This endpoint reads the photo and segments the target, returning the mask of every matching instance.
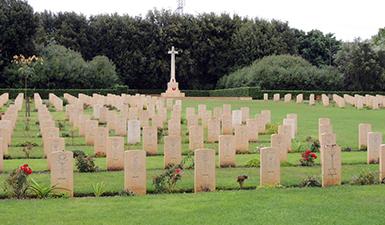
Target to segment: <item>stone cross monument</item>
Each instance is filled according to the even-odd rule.
[[[162,93],[161,96],[164,97],[185,97],[185,94],[180,91],[178,86],[179,86],[177,81],[176,83],[175,72],[175,55],[179,53],[176,51],[175,50],[174,46],[172,46],[171,50],[167,53],[170,54],[171,54],[171,65],[170,80],[167,85],[167,88],[166,92]]]
[[[170,73],[171,77],[170,82],[176,82],[175,77],[175,55],[179,53],[176,51],[175,50],[173,45],[171,51],[168,51],[168,54],[171,54],[171,75]]]

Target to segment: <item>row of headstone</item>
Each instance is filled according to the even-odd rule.
[[[110,170],[124,168],[125,182],[125,190],[140,195],[146,193],[146,169],[145,162],[146,150],[128,151],[124,152],[124,141],[122,137],[109,137],[107,132],[107,149],[118,149],[111,151],[107,150],[107,158],[116,159],[120,161],[119,167],[109,168]],[[340,156],[340,149],[335,142],[335,136],[332,132],[330,121],[325,118],[319,120],[319,126],[321,145],[321,160],[322,168],[323,186],[335,185],[340,183],[340,173],[341,169]],[[210,191],[215,190],[215,152],[212,150],[197,148],[195,152],[194,190],[197,192],[202,191]],[[261,185],[277,185],[280,181],[280,167],[281,151],[282,147],[276,147],[272,138],[272,147],[261,149],[261,166],[260,170],[261,176]],[[180,162],[181,158],[180,146],[181,142],[180,132],[176,131],[172,131],[165,138],[165,165]],[[221,166],[233,166],[235,155],[235,135],[219,135],[219,157]],[[292,138],[296,131],[296,115],[289,114],[284,120],[282,127],[287,127],[286,129],[282,128],[281,135],[286,134],[288,139]],[[177,109],[173,114],[168,126],[172,127],[173,120],[177,121],[179,117]],[[155,131],[157,127],[144,127],[143,138],[144,139],[149,130]],[[244,125],[242,121],[241,125],[236,125],[235,130]],[[148,140],[153,143],[153,138],[148,136]],[[190,116],[195,116],[195,111],[193,115],[190,109]],[[139,133],[140,138],[140,126],[137,125]],[[200,117],[204,117],[205,113],[201,113]],[[231,120],[232,125],[232,113],[230,110]],[[234,120],[239,122],[239,117]],[[200,111],[204,111],[202,105]],[[244,108],[243,112],[248,112]],[[240,114],[242,119],[242,109]],[[203,125],[197,125],[202,127],[203,130]],[[61,165],[65,164],[64,160]],[[137,119],[137,123],[141,123]],[[322,126],[330,126],[327,128]],[[210,127],[208,122],[207,127]],[[282,143],[277,146],[282,146]]]
[[[303,94],[299,94],[295,96],[296,103],[301,104],[299,103],[303,103],[304,99],[304,98]],[[292,94],[289,93],[284,95],[284,102],[287,103],[291,102],[293,97],[292,98]],[[314,105],[315,103],[315,98],[314,94],[310,94],[309,99],[309,105]],[[273,94],[273,101],[277,102],[281,100],[280,94],[276,93],[277,94]],[[264,101],[268,101],[269,99],[269,95],[266,93],[263,94],[263,99]]]
[[[322,176],[322,185],[324,186],[337,185],[341,184],[341,149],[336,143],[336,135],[333,133],[331,124],[329,118],[320,118],[319,121],[320,148],[321,154]],[[359,124],[359,148],[367,147],[368,156],[367,160],[368,164],[373,163],[380,163],[379,170],[380,168],[380,181],[384,180],[385,172],[385,145],[382,144],[382,134],[378,132],[371,132],[371,124]]]
[[[250,117],[250,111],[248,107],[243,107],[239,110],[231,110],[231,105],[225,104],[221,107],[216,107],[212,110],[207,110],[206,105],[200,104],[198,107],[198,113],[195,112],[195,108],[191,107],[186,108],[186,116],[189,135],[189,149],[193,151],[194,149],[204,148],[204,131],[207,127],[207,141],[210,143],[218,142],[220,138],[220,135],[234,135],[235,147],[237,152],[248,152],[249,144],[250,141],[257,141],[259,133],[265,132],[266,124],[270,123],[271,119],[271,112],[268,110],[263,110],[260,114],[255,116],[255,118]],[[169,132],[170,134],[170,127]]]
[[[358,139],[358,145],[359,149],[366,149],[367,151],[367,163],[370,164],[375,164],[380,162],[381,160],[381,148],[383,140],[381,132],[372,132],[372,128],[371,124],[367,123],[360,123],[358,127],[359,132]]]
[[[9,94],[8,93],[4,93],[0,95],[0,107],[1,109],[4,105],[4,104],[8,102],[9,98]]]
[[[288,103],[291,102],[292,98],[292,95],[290,94],[285,94],[284,97],[284,102]]]
[[[56,127],[56,123],[48,109],[46,105],[42,104],[41,98],[39,94],[35,93],[34,96],[35,107],[36,107],[38,114],[39,127],[43,142],[43,148],[44,156],[46,156],[48,165],[48,169],[51,170],[52,165],[52,161],[51,156],[53,152],[61,151],[65,151],[65,139],[60,137],[60,131],[58,127]]]
[[[16,98],[13,104],[10,105],[1,117],[0,124],[0,173],[2,173],[3,169],[3,159],[4,155],[9,155],[8,148],[12,141],[12,137],[14,129],[15,129],[17,117],[18,117],[18,113],[21,109],[23,100],[23,94],[19,94]],[[8,100],[8,93],[7,93],[0,95],[0,105],[3,106]]]
[[[345,99],[342,97],[338,95],[334,94],[332,96],[333,100],[339,108],[344,108],[345,106]]]
[[[321,159],[322,181],[322,186],[325,187],[335,185],[341,185],[341,147],[336,144],[336,136],[333,132],[332,126],[331,122],[329,118],[319,118],[319,133],[320,149]]]
[[[328,105],[329,107],[330,102],[329,98],[326,94],[322,94],[321,97],[321,99],[323,106],[327,107]]]
[[[131,150],[123,152],[122,163],[124,167],[124,190],[137,195],[145,195],[147,191],[146,156],[146,152],[143,150]],[[215,176],[215,151],[210,149],[199,149],[195,151],[194,164],[194,191],[199,192],[214,191],[216,185]],[[62,189],[61,191],[66,192],[73,197],[73,153],[68,151],[64,151],[62,152],[56,152],[52,153],[53,162],[59,166],[57,170],[51,170],[51,184]]]
[[[53,105],[57,112],[58,111],[63,111],[63,100],[54,94],[53,93],[49,93],[49,102]]]
[[[287,153],[291,151],[291,147],[292,139],[294,139],[296,135],[297,131],[297,115],[295,114],[288,114],[286,118],[283,119],[283,124],[278,126],[278,133],[271,136],[271,147],[279,150],[280,162],[287,161]]]
[[[356,101],[355,97],[352,96],[348,94],[344,94],[343,97],[347,105],[348,104],[354,106],[355,106],[356,102]]]
[[[93,117],[101,122],[106,122],[109,128],[116,131],[119,135],[124,136],[126,135],[126,130],[124,126],[126,126],[126,120],[140,120],[141,123],[141,127],[148,126],[155,126],[158,128],[162,128],[167,120],[167,110],[164,99],[149,96],[112,96],[106,99],[100,96],[94,96],[99,100],[94,100],[93,111]],[[107,109],[104,104],[111,105],[117,108],[120,112],[118,113],[114,111]],[[138,97],[142,101],[137,101]],[[116,99],[121,99],[117,102]],[[115,103],[119,102],[119,104]]]
[[[118,132],[116,128],[119,122],[120,127],[123,123],[127,136],[128,144],[136,144],[141,142],[141,124],[144,124],[142,133],[143,141],[143,150],[150,155],[157,154],[158,146],[158,136],[157,138],[158,128],[163,128],[163,120],[160,125],[155,122],[155,120],[149,121],[149,117],[144,118],[136,109],[137,113],[135,117],[122,117],[122,119],[118,121],[114,120],[115,115],[123,111],[117,112],[113,110],[108,110],[105,106],[100,104],[101,103],[115,105],[115,99],[120,98],[117,96],[109,96],[108,100],[98,95],[93,96],[99,100],[88,99],[85,95],[82,95],[83,100],[76,101],[76,97],[72,97],[73,105],[79,104],[80,107],[71,107],[71,103],[67,108],[68,113],[69,111],[70,121],[75,121],[74,126],[79,128],[80,135],[83,135],[81,126],[82,122],[76,123],[77,119],[71,119],[73,117],[77,117],[80,121],[85,120],[85,136],[87,144],[93,144],[95,154],[101,154],[106,155],[107,165],[107,170],[120,170],[124,168],[122,163],[124,150],[124,138],[116,136],[114,137],[109,137],[109,130],[115,129],[115,134],[123,136],[124,134]],[[84,104],[97,104],[93,106],[94,110],[94,117],[99,117],[99,122],[103,116],[103,110],[107,115],[106,117],[107,127],[98,127],[98,121],[86,118],[74,109],[80,108]],[[156,106],[157,102],[146,104],[147,109],[139,110],[142,112],[149,113],[149,109]],[[172,115],[177,115],[176,110],[181,107],[181,103],[177,101],[178,106],[174,107]],[[157,119],[158,113],[153,114],[153,119]],[[137,106],[132,107],[128,107],[129,112]],[[157,109],[162,108],[161,104],[158,104]],[[167,109],[164,108],[166,112],[164,117],[167,118]],[[124,106],[120,105],[120,110],[124,109]],[[180,127],[180,114],[179,117],[178,123]],[[96,137],[93,141],[92,136]],[[170,129],[171,133],[174,129]],[[147,98],[147,96],[140,96]]]
[[[43,146],[44,154],[47,158],[48,166],[49,171],[50,169],[50,179],[51,185],[56,187],[58,192],[62,192],[66,193],[70,197],[72,197],[74,193],[73,178],[73,152],[69,151],[65,151],[65,139],[60,136],[60,132],[59,128],[55,126],[55,121],[45,105],[42,102],[42,100],[39,94],[35,93],[34,96],[35,107],[36,107],[38,114],[39,126],[41,133],[43,141]],[[54,101],[55,97],[51,97],[50,102]],[[55,107],[57,110],[59,109]]]
[[[336,94],[332,94],[332,99],[336,104],[340,108],[344,108],[346,104],[349,104],[356,107],[357,109],[361,109],[365,106],[371,109],[377,109],[385,107],[385,96],[379,95],[374,96],[366,94],[367,95],[363,96],[356,94],[353,96],[346,94],[342,97]],[[330,105],[330,100],[327,94],[321,94],[321,100],[322,104],[326,107]],[[308,102],[310,106],[315,104],[315,95],[310,93],[309,98]],[[297,94],[296,97],[296,103],[303,103],[304,99],[303,94]],[[292,94],[284,94],[284,102],[289,103],[292,99]],[[281,100],[280,94],[276,93],[277,94],[273,94],[273,101],[277,102]],[[263,95],[263,100],[269,100],[269,96],[266,92]]]
[[[358,109],[363,109],[365,105],[368,108],[373,109],[377,109],[385,107],[385,96],[379,95],[374,96],[366,94],[365,96],[364,96],[357,94],[353,96],[346,94],[343,95],[343,97],[337,96],[339,95],[334,94],[333,96],[333,100],[335,101],[337,106],[341,108],[345,107],[345,104],[349,104],[356,107]]]

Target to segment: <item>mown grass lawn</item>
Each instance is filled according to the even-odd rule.
[[[345,186],[328,188],[324,189],[320,188],[261,189],[244,191],[227,191],[211,193],[154,195],[149,195],[142,197],[111,197],[37,200],[0,200],[0,224],[57,224],[76,225],[83,224],[102,225],[131,224],[138,225],[159,224],[176,225],[201,224],[220,225],[235,224],[273,224],[277,225],[284,224],[313,224],[358,225],[383,224],[385,209],[385,188],[381,185],[371,186]]]
[[[0,224],[211,224],[381,224],[384,217],[385,185],[359,186],[348,185],[352,178],[364,171],[378,173],[378,165],[366,165],[366,151],[358,151],[358,124],[363,122],[371,123],[374,131],[385,132],[385,115],[383,110],[358,110],[352,107],[341,109],[335,107],[309,106],[305,104],[264,102],[260,101],[233,101],[211,100],[203,101],[188,100],[183,102],[184,114],[185,108],[205,103],[209,109],[228,103],[235,109],[245,106],[249,107],[252,116],[264,109],[270,109],[272,113],[272,124],[280,124],[287,113],[298,113],[298,134],[292,146],[295,151],[299,144],[307,146],[304,140],[309,136],[318,137],[318,118],[327,117],[331,119],[337,138],[337,143],[345,149],[349,147],[352,151],[342,153],[342,186],[333,188],[297,188],[301,181],[309,176],[321,177],[321,170],[318,158],[314,167],[299,167],[300,152],[289,153],[288,162],[281,165],[281,184],[286,188],[268,189],[258,189],[259,181],[259,168],[245,167],[250,160],[259,158],[258,147],[270,145],[270,134],[262,135],[257,143],[250,143],[250,154],[236,155],[237,168],[216,168],[216,193],[191,194],[193,187],[193,170],[185,170],[183,178],[177,185],[175,191],[183,194],[159,194],[142,197],[118,197],[30,200],[0,200]],[[40,183],[49,184],[49,172],[47,172],[47,161],[43,157],[42,140],[39,134],[36,112],[32,112],[30,120],[30,130],[25,132],[24,112],[19,112],[19,119],[13,137],[12,145],[9,149],[10,159],[4,161],[4,173],[0,175],[0,184],[4,182],[10,171],[27,162],[35,172],[30,176]],[[94,173],[78,173],[74,165],[74,187],[76,196],[93,196],[92,185],[103,182],[107,193],[117,194],[123,190],[123,171],[106,172],[106,158],[96,158],[95,162],[101,171]],[[61,129],[61,135],[66,138],[66,150],[81,150],[89,155],[93,155],[93,147],[85,144],[84,138],[79,136],[76,130],[72,131],[71,125],[65,119],[64,112],[51,112]],[[163,172],[163,140],[159,139],[158,156],[147,157],[147,186],[149,194],[153,192],[152,177]],[[20,145],[28,141],[38,144],[30,153],[31,158],[27,159]],[[240,191],[235,177],[246,174],[250,177],[245,183],[246,191]],[[185,134],[182,147],[184,156],[188,153],[188,139]],[[126,145],[126,150],[141,148],[141,144],[133,145]],[[218,144],[205,143],[205,147],[217,150]],[[183,134],[187,132],[187,126],[182,124]],[[4,197],[5,192],[0,188],[0,196]],[[92,114],[89,108],[85,113]]]

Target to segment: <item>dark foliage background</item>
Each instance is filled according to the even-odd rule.
[[[24,0],[0,0],[0,83],[2,87],[15,87],[18,78],[12,75],[11,60],[13,55],[22,54],[29,56],[35,54],[44,56],[47,46],[60,45],[81,54],[76,59],[81,65],[71,73],[63,73],[70,81],[54,78],[61,75],[46,68],[39,69],[37,88],[100,88],[106,86],[111,87],[117,84],[125,85],[133,89],[164,89],[169,78],[170,57],[166,52],[174,45],[180,53],[176,58],[177,78],[182,89],[213,89],[219,87],[234,87],[248,85],[260,85],[264,82],[257,80],[267,73],[253,72],[253,82],[237,82],[247,77],[239,77],[235,83],[224,82],[227,78],[223,77],[234,72],[240,74],[238,70],[268,56],[275,55],[290,55],[295,58],[301,57],[309,63],[294,75],[298,80],[285,81],[287,76],[277,75],[267,87],[272,89],[300,88],[305,90],[314,88],[317,84],[309,82],[295,85],[290,84],[315,78],[331,80],[322,81],[322,86],[335,81],[333,88],[367,90],[384,89],[384,85],[376,81],[382,80],[385,61],[383,52],[384,40],[383,30],[374,38],[375,42],[369,43],[361,41],[345,44],[335,38],[333,34],[325,34],[318,30],[307,32],[290,27],[287,22],[245,18],[224,14],[218,15],[211,13],[196,15],[180,15],[164,10],[153,10],[143,17],[113,14],[109,15],[98,15],[89,17],[71,12],[64,12],[55,14],[50,12],[34,13],[32,8]],[[86,71],[80,67],[87,64],[98,65],[99,71],[110,71],[102,66],[115,69],[117,78],[112,73],[111,78],[105,73],[93,74],[92,69]],[[273,68],[282,65],[282,58],[270,58]],[[87,87],[87,80],[101,80]],[[73,84],[77,77],[81,78],[80,85]],[[295,70],[291,68],[284,73],[290,73]],[[106,79],[109,84],[104,85]]]

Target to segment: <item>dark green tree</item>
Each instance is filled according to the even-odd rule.
[[[256,60],[268,55],[291,54],[297,53],[298,45],[299,44],[296,38],[294,30],[289,27],[287,23],[273,20],[272,22],[264,20],[257,19],[253,20],[244,20],[244,22],[234,34],[232,40],[234,67],[231,69],[239,68],[250,64]]]
[[[344,74],[344,81],[345,89],[350,90],[375,91],[381,90],[384,88],[382,75],[384,70],[381,66],[378,53],[373,50],[370,43],[357,40],[352,43],[345,43],[340,51],[337,53],[335,61],[338,66],[339,71]]]
[[[46,11],[38,14],[39,20],[38,34],[36,39],[38,44],[46,45],[52,43],[60,44],[68,48],[72,49],[81,53],[83,57],[88,60],[92,58],[96,54],[93,50],[94,39],[93,38],[93,33],[90,29],[89,22],[85,16],[81,14],[80,15],[73,12],[61,12],[56,14]]]
[[[21,0],[0,0],[0,73],[1,75],[5,67],[10,64],[13,56],[21,54],[28,56],[32,55],[35,49],[33,41],[36,32],[37,24],[37,17],[35,17],[32,7],[26,2]],[[0,84],[4,84],[4,74],[0,80]]]
[[[341,42],[336,39],[333,34],[327,33],[329,34],[324,35],[321,31],[317,30],[313,30],[306,33],[301,32],[297,33],[300,42],[299,49],[299,53],[303,58],[307,60],[314,65],[318,66],[325,65],[334,65],[334,56],[341,47]]]

